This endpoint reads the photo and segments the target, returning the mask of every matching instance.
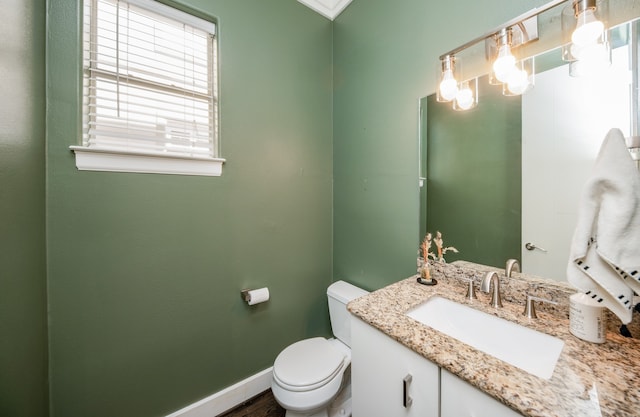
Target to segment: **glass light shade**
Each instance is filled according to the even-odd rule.
[[[608,42],[605,42],[581,48],[578,59],[570,63],[569,70],[571,76],[575,77],[590,76],[599,74],[607,70],[611,64],[611,51]]]
[[[515,65],[516,61],[515,57],[512,54],[509,45],[502,45],[499,50],[498,55],[496,59],[493,64],[493,71],[496,79],[502,83],[507,82],[511,73],[517,69]]]
[[[508,80],[503,85],[503,95],[508,96],[512,96],[521,95],[533,87],[535,75],[534,58],[532,57],[521,61],[516,64],[516,68],[509,76]]]
[[[507,81],[506,85],[509,92],[515,95],[519,95],[524,93],[528,89],[529,85],[528,79],[529,75],[526,70],[520,70],[518,69],[512,73]]]
[[[476,106],[477,102],[477,78],[472,81],[465,81],[460,84],[453,106],[453,110],[461,111],[468,110]]]
[[[572,34],[571,39],[574,45],[584,46],[597,43],[604,33],[604,24],[596,18],[594,10],[590,8],[578,14],[577,19],[577,25]]]
[[[458,84],[451,69],[448,69],[444,71],[439,87],[440,97],[445,101],[450,101],[456,98],[458,91]]]
[[[639,136],[631,135],[633,136],[626,137],[626,144],[629,151],[634,161],[638,162],[639,160],[640,162],[640,136]]]
[[[598,43],[589,44],[585,45],[573,44],[571,47],[571,55],[578,60],[582,60],[592,62],[609,62],[609,52],[608,43],[596,42]]]
[[[474,99],[473,97],[473,93],[470,88],[466,87],[468,88],[463,88],[459,90],[459,91],[456,95],[456,101],[458,108],[466,110],[472,107]]]
[[[611,49],[606,30],[597,41],[589,44],[580,45],[575,43],[570,45],[570,55],[573,60],[570,64],[569,69],[569,74],[574,77],[591,76],[599,74],[608,69],[611,65]]]
[[[437,68],[437,76],[439,81],[436,93],[436,98],[438,102],[449,102],[455,99],[458,89],[458,82],[456,78],[458,71],[456,67],[458,63],[454,55],[447,55],[442,57]]]

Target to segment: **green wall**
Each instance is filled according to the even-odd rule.
[[[220,178],[77,171],[70,145],[79,144],[79,87],[78,0],[49,1],[47,170],[48,180],[48,266],[50,325],[50,379],[53,417],[141,417],[167,414],[271,366],[277,354],[290,342],[314,335],[330,335],[325,291],[332,279],[332,22],[293,0],[184,0],[180,3],[216,18],[219,24],[221,99],[221,149],[227,162]],[[240,289],[269,286],[271,301],[249,308],[240,297]]]
[[[435,2],[423,0],[405,0],[398,2],[383,0],[355,0],[334,23],[334,279],[347,278],[364,287],[378,288],[414,273],[416,252],[419,238],[418,145],[418,98],[435,92],[438,56],[546,1],[516,2],[505,0],[492,0],[477,2],[458,0]]]
[[[178,2],[219,19],[220,35],[222,155],[228,160],[221,178],[112,173],[78,172],[69,145],[79,144],[79,0],[2,0],[5,22],[0,30],[0,70],[3,95],[0,99],[0,212],[5,220],[1,225],[0,334],[0,416],[162,416],[270,366],[277,353],[286,345],[309,335],[329,335],[325,288],[334,279],[346,279],[370,290],[413,274],[418,237],[418,98],[434,92],[436,56],[543,2],[511,2],[506,0],[429,2],[425,0],[355,0],[333,24],[294,0],[182,0]],[[272,301],[250,308],[239,299],[241,288],[270,286]]]
[[[45,117],[44,72],[45,27],[44,0],[1,0],[2,20],[0,27],[0,160],[0,272],[0,416],[16,417],[42,417],[47,415],[47,349],[45,255]]]

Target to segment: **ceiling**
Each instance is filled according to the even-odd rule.
[[[298,1],[331,20],[334,20],[353,0],[298,0]]]

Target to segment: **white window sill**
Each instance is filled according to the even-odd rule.
[[[159,154],[128,153],[119,151],[96,149],[80,146],[69,146],[75,155],[77,170],[138,173],[152,173],[182,175],[209,176],[222,176],[222,166],[226,159],[219,158],[192,158]]]

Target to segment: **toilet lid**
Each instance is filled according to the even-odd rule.
[[[303,391],[316,388],[324,385],[329,381],[340,371],[345,358],[343,354],[333,347],[328,340],[320,337],[303,340],[295,343],[282,350],[276,359],[273,367],[274,377],[289,387],[286,388],[296,391]]]

